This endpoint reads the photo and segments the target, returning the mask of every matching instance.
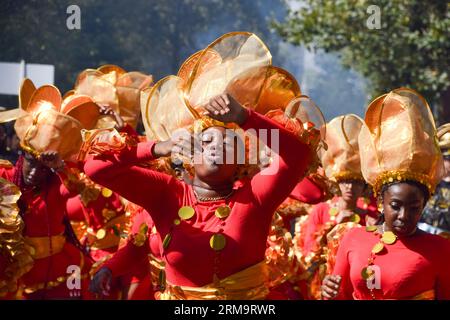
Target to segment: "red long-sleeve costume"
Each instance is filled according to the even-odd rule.
[[[168,175],[135,166],[139,161],[153,160],[152,151],[155,142],[140,143],[135,147],[126,148],[119,155],[99,157],[86,161],[85,172],[95,181],[117,192],[129,200],[143,207],[150,213],[159,233],[164,236],[168,233],[174,220],[178,218],[178,209],[183,206],[192,206],[196,213],[191,219],[182,221],[171,233],[172,239],[163,256],[166,263],[167,280],[172,284],[197,287],[211,283],[213,279],[213,268],[215,253],[209,246],[210,237],[217,231],[221,220],[213,214],[219,206],[227,203],[232,209],[222,232],[228,242],[221,252],[221,264],[218,273],[219,278],[224,278],[264,260],[267,237],[272,216],[277,207],[289,194],[304,173],[310,159],[310,149],[293,135],[263,116],[251,111],[243,129],[253,128],[258,129],[279,129],[280,154],[274,160],[268,170],[278,166],[275,174],[265,175],[264,170],[237,188],[236,192],[228,199],[211,202],[197,202],[191,186]],[[131,252],[128,259],[133,259],[135,252]]]
[[[63,222],[65,211],[65,203],[70,194],[61,181],[59,175],[52,175],[39,189],[38,193],[29,187],[22,190],[22,199],[28,207],[23,217],[25,225],[24,236],[29,237],[46,237],[64,234],[65,226]],[[41,259],[35,259],[34,264],[32,269],[21,278],[26,287],[32,287],[38,284],[44,286],[51,282],[57,282],[57,278],[69,276],[67,268],[72,265],[81,267],[81,275],[86,275],[92,263],[77,247],[70,242],[66,241],[63,248],[60,252]],[[48,290],[37,290],[28,297],[32,298],[43,299],[61,299],[73,297],[71,293],[76,297],[79,294],[83,295],[87,290],[87,277],[82,281],[80,290],[70,290],[66,284],[66,280]],[[8,169],[0,168],[0,176],[12,182],[16,168],[14,167]]]
[[[314,250],[318,249],[317,235],[326,224],[331,221],[330,210],[331,206],[328,202],[324,202],[315,206],[311,212],[308,219],[306,231],[304,237],[304,246],[302,250],[305,255]],[[357,202],[357,207],[363,212],[359,214],[361,219],[359,223],[364,226],[365,224],[365,219],[366,215],[373,217],[376,217],[378,214],[377,208],[375,203],[373,200],[369,205],[364,202],[362,198],[359,198]],[[334,202],[338,201],[338,197],[330,200]]]
[[[72,223],[81,223],[84,227],[84,234],[79,240],[90,247],[94,245],[96,240],[95,234],[111,220],[119,217],[125,214],[124,206],[120,200],[120,196],[116,193],[112,193],[105,196],[99,191],[98,195],[93,199],[89,199],[86,204],[83,204],[81,197],[84,196],[77,193],[66,201],[66,208],[68,217]],[[109,237],[114,237],[106,246],[98,248],[92,248],[90,253],[95,262],[117,251],[119,243],[120,237],[112,234],[112,229],[105,229]],[[117,229],[125,228],[126,222],[126,218],[122,217],[121,223]],[[101,191],[101,186],[94,186]],[[73,171],[76,172],[76,167]]]
[[[145,210],[141,210],[134,215],[129,238],[124,246],[119,249],[111,258],[105,262],[102,266],[110,269],[115,277],[131,276],[130,283],[139,283],[130,300],[144,300],[155,299],[154,294],[154,289],[150,272],[149,254],[158,259],[162,259],[161,255],[162,251],[162,242],[160,236],[156,231],[154,224],[149,214]],[[135,244],[135,235],[140,233],[142,224],[146,224],[148,228],[146,241],[140,245]],[[131,254],[135,260],[128,260]]]
[[[398,238],[394,244],[385,246],[384,253],[375,255],[374,265],[380,267],[381,289],[374,289],[376,299],[410,299],[431,289],[435,290],[436,299],[450,299],[450,241],[440,237],[419,231],[415,236]],[[338,299],[372,299],[366,283],[361,274],[362,269],[367,266],[368,258],[374,245],[380,241],[380,237],[371,232],[367,232],[364,228],[351,229],[343,238],[337,253],[336,262],[333,274],[342,276],[341,284]]]

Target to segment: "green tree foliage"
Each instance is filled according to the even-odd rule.
[[[413,0],[381,0],[377,1],[361,0],[295,0],[290,2],[293,6],[284,21],[274,25],[284,39],[293,44],[304,45],[312,49],[322,49],[326,52],[338,52],[344,65],[359,72],[369,80],[368,87],[374,97],[397,87],[406,86],[417,90],[433,105],[437,121],[441,123],[450,122],[450,4],[444,0],[427,1]],[[366,23],[372,13],[367,11],[370,5],[379,5],[381,16],[381,29],[369,29]]]

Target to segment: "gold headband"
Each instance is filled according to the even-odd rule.
[[[406,181],[414,181],[426,186],[431,196],[434,192],[435,188],[432,183],[431,178],[427,175],[416,172],[395,170],[385,172],[378,176],[373,185],[373,190],[375,196],[379,195],[383,186],[384,185],[396,182],[396,183]]]
[[[351,171],[342,171],[333,175],[332,178],[334,180],[338,183],[344,181],[352,180],[361,181],[365,182],[364,178],[360,172],[359,174]]]

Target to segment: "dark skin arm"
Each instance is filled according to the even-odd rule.
[[[240,126],[244,124],[248,117],[248,113],[245,108],[234,99],[231,95],[225,93],[211,99],[208,104],[204,107],[206,111],[208,116],[214,119],[222,122],[227,123],[233,122]]]
[[[89,290],[94,293],[99,294],[103,296],[109,296],[109,293],[111,289],[112,275],[112,274],[111,270],[105,267],[102,267],[95,275],[91,281],[89,285]]]

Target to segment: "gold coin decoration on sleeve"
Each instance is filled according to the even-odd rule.
[[[103,196],[103,197],[107,198],[111,197],[113,193],[112,190],[111,190],[107,188],[103,187],[101,192]]]
[[[389,231],[385,231],[382,236],[382,241],[386,244],[392,244],[396,242],[397,238],[395,234],[393,232]]]
[[[193,208],[190,206],[184,206],[180,208],[178,212],[178,216],[183,220],[187,220],[194,216],[195,212],[194,208]]]
[[[163,241],[163,248],[166,249],[169,245],[172,238],[171,234],[169,232],[165,237]]]
[[[383,243],[380,242],[376,244],[372,249],[372,253],[376,254],[381,252],[384,248],[384,247]]]
[[[231,212],[231,208],[227,205],[222,205],[215,210],[215,214],[218,218],[223,219],[227,217],[228,217]]]
[[[377,230],[378,229],[377,226],[373,225],[369,226],[366,226],[366,231],[371,232],[373,232]]]
[[[178,225],[182,222],[181,221],[180,219],[174,219],[173,223],[175,224],[173,225]]]
[[[100,240],[104,238],[106,235],[106,230],[102,228],[103,229],[99,229],[96,234],[96,238]]]
[[[211,248],[215,250],[215,251],[219,251],[223,249],[225,247],[226,243],[226,239],[224,235],[222,234],[214,234],[210,239],[210,244]]]
[[[334,207],[330,208],[329,212],[330,216],[336,216],[339,212],[338,208]]]

